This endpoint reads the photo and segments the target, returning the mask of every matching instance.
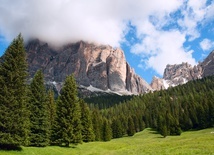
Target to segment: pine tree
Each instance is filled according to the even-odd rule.
[[[115,138],[119,138],[123,136],[123,132],[121,122],[117,119],[113,119],[111,126],[112,130],[112,137]]]
[[[136,115],[133,115],[132,117],[135,129],[136,132],[139,132],[140,128],[139,130],[139,121]]]
[[[50,139],[51,143],[53,142],[54,138],[53,128],[54,126],[56,115],[56,104],[54,98],[54,92],[51,90],[49,90],[48,93],[48,110],[49,114],[50,130]]]
[[[128,120],[128,128],[127,132],[128,136],[133,136],[135,133],[135,128],[134,123],[132,117],[129,117]]]
[[[44,85],[44,79],[43,74],[41,70],[40,70],[38,71],[37,71],[30,85],[31,94],[30,97],[30,101],[29,105],[31,113],[30,114],[31,127],[30,138],[30,145],[33,146],[46,146],[49,144],[50,134],[50,124],[48,104],[45,86]]]
[[[95,139],[95,137],[93,129],[92,122],[91,118],[90,111],[86,103],[82,100],[80,100],[81,112],[81,116],[82,132],[82,139],[84,142],[88,142],[96,140]]]
[[[55,140],[59,145],[61,145],[65,144],[66,147],[68,147],[70,143],[77,144],[82,142],[81,127],[81,120],[80,122],[81,115],[81,111],[79,103],[79,100],[77,96],[77,87],[73,75],[69,76],[67,76],[60,96],[57,102],[56,123],[54,128]]]
[[[103,137],[102,135],[103,141],[110,141],[112,137],[112,132],[110,124],[107,119],[104,119],[103,126]]]
[[[98,109],[94,109],[92,113],[92,122],[94,134],[95,135],[95,139],[96,141],[100,141],[102,138],[102,119],[100,114],[99,113]]]
[[[1,88],[0,95],[0,147],[5,147],[9,149],[12,147],[18,147],[21,145],[27,145],[28,141],[29,125],[29,113],[27,109],[27,86],[26,82],[27,76],[27,70],[26,53],[24,47],[24,43],[21,34],[14,40],[7,49],[3,57],[3,59],[0,65],[0,90]]]
[[[168,131],[166,125],[163,125],[161,129],[161,133],[160,131],[161,135],[165,138],[168,134]]]

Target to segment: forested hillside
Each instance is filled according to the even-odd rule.
[[[119,137],[128,133],[129,130],[134,130],[131,126],[133,121],[134,129],[135,130],[131,132],[137,132],[142,130],[146,127],[150,127],[155,129],[159,131],[163,136],[172,135],[180,135],[182,131],[193,129],[201,129],[214,126],[214,77],[207,77],[202,79],[189,82],[187,84],[175,87],[169,88],[168,90],[164,90],[153,92],[138,96],[135,96],[130,100],[126,102],[118,104],[107,109],[103,109],[99,112],[101,116],[108,119],[112,123],[113,137]],[[120,136],[114,136],[114,130],[119,133]],[[107,108],[110,105],[106,105]]]
[[[189,82],[187,84],[164,90],[149,93],[137,96],[122,96],[112,95],[89,98],[84,100],[78,97],[77,86],[73,75],[67,76],[62,87],[61,93],[55,101],[52,90],[45,90],[44,76],[42,70],[38,70],[34,76],[33,79],[29,80],[23,39],[20,34],[11,44],[6,51],[0,64],[0,134],[0,149],[19,149],[21,145],[27,146],[42,147],[50,145],[56,145],[69,147],[70,144],[78,144],[83,142],[100,141],[108,141],[113,138],[117,138],[125,136],[131,136],[147,127],[153,128],[165,137],[168,135],[179,135],[184,131],[194,129],[202,129],[214,126],[214,77],[207,77],[202,79]]]

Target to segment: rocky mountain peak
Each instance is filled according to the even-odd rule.
[[[154,76],[151,83],[151,86],[153,90],[158,90],[165,89],[164,84],[164,80],[161,78]]]
[[[60,89],[61,88],[61,84],[67,76],[73,73],[79,86],[82,86],[86,88],[94,88],[99,89],[104,91],[125,92],[136,94],[143,93],[147,91],[151,90],[150,85],[144,80],[138,76],[126,61],[124,53],[121,49],[112,47],[107,45],[98,45],[91,43],[87,43],[82,41],[75,43],[68,44],[64,46],[57,49],[50,47],[47,43],[43,43],[38,40],[35,40],[28,43],[26,47],[28,59],[30,75],[32,77],[38,69],[42,69],[44,73],[46,83],[47,82],[52,83]]]
[[[192,66],[190,64],[186,63],[170,65],[168,64],[165,69],[164,73],[163,78],[158,78],[154,77],[152,81],[151,86],[154,90],[158,90],[163,89],[161,88],[167,89],[168,87],[175,86],[182,84],[184,84],[189,81],[192,80],[199,79],[203,77],[214,75],[214,51],[212,51],[206,58],[203,62],[198,63],[198,65]]]
[[[206,58],[202,63],[199,63],[199,64],[202,68],[203,69],[203,73],[202,76],[204,77],[212,75],[214,75],[214,49]]]

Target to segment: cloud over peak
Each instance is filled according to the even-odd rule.
[[[131,1],[125,0],[95,0],[91,1],[81,0],[22,0],[0,0],[0,34],[9,40],[13,39],[17,34],[21,32],[26,40],[33,38],[37,38],[55,45],[61,45],[69,42],[73,42],[81,40],[92,42],[97,42],[103,44],[108,44],[112,46],[120,46],[121,42],[127,41],[126,36],[131,29],[130,25],[136,28],[136,36],[139,41],[132,46],[131,52],[141,56],[144,63],[138,66],[146,65],[146,68],[153,68],[158,74],[162,74],[167,63],[178,63],[181,61],[186,61],[195,65],[195,60],[192,56],[192,50],[186,50],[183,45],[185,42],[194,40],[200,36],[198,28],[201,22],[212,18],[214,14],[213,10],[214,3],[207,3],[207,0],[148,0],[137,0]]]

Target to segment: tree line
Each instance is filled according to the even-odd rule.
[[[100,110],[100,115],[104,118],[108,119],[111,123],[113,134],[113,138],[121,137],[127,135],[132,135],[137,132],[141,131],[145,128],[153,128],[158,132],[165,137],[169,135],[180,135],[182,131],[195,130],[202,129],[214,126],[214,76],[205,77],[205,78],[188,82],[187,84],[169,88],[170,89],[152,92],[133,97],[132,99],[125,102],[120,103],[105,109],[105,108]],[[103,97],[99,96],[98,98]],[[108,107],[109,105],[104,106]],[[96,106],[96,100],[95,103]]]
[[[46,90],[44,83],[44,76],[41,70],[38,70],[29,84],[27,83],[28,73],[25,50],[22,36],[20,34],[10,45],[5,52],[0,65],[0,148],[9,149],[18,148],[23,145],[26,146],[33,146],[42,147],[50,145],[68,146],[71,144],[78,144],[83,142],[98,141],[108,141],[114,138],[119,138],[125,136],[132,136],[137,132],[141,131],[145,128],[149,127],[156,130],[165,137],[169,135],[180,135],[182,131],[186,131],[192,129],[201,129],[214,126],[214,77],[209,77],[189,82],[187,84],[168,89],[149,93],[137,96],[126,96],[122,97],[117,95],[101,96],[90,98],[82,99],[78,97],[77,86],[73,75],[67,76],[60,94],[55,101],[53,90]]]

